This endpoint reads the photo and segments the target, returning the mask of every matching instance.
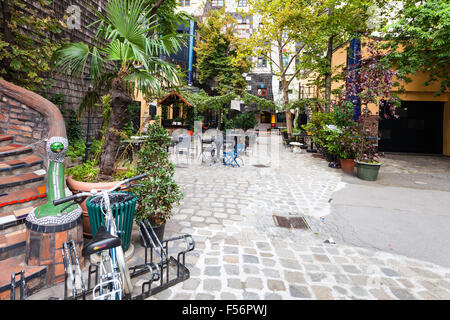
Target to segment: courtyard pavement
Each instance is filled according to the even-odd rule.
[[[386,251],[347,245],[338,241],[334,245],[329,232],[326,225],[326,217],[330,214],[333,195],[345,186],[343,171],[329,168],[326,161],[314,154],[290,152],[282,146],[280,136],[274,136],[271,149],[280,151],[279,164],[274,163],[272,156],[246,157],[244,166],[233,168],[220,165],[178,165],[174,179],[180,184],[185,195],[180,205],[176,207],[171,220],[167,223],[165,237],[188,233],[194,237],[197,248],[186,256],[186,265],[190,271],[190,279],[148,298],[154,300],[199,300],[320,299],[450,299],[450,268]],[[308,223],[309,229],[283,228],[275,224],[275,216],[292,217],[303,217]],[[132,237],[136,252],[128,262],[131,266],[142,258],[142,249],[136,231]],[[268,140],[262,135],[255,147],[265,150]],[[49,290],[29,299],[42,299],[55,294]]]
[[[167,227],[169,234],[191,233],[196,241],[196,249],[188,258],[188,268],[192,271],[190,279],[154,296],[149,299],[380,299],[450,299],[450,269],[431,263],[388,252],[346,245],[341,243],[331,244],[323,242],[331,239],[326,224],[326,218],[330,213],[333,196],[344,184],[342,171],[330,168],[324,160],[311,153],[293,153],[284,148],[279,140],[280,159],[278,166],[271,166],[270,157],[261,157],[259,161],[246,158],[244,167],[202,166],[177,167],[176,179],[182,186],[185,196]],[[311,230],[289,229],[276,226],[274,216],[302,216],[309,224]],[[260,136],[258,147],[264,152],[268,139]],[[265,168],[257,165],[270,165]]]

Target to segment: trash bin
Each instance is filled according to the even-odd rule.
[[[130,247],[132,229],[137,199],[136,195],[130,192],[118,192],[110,195],[110,203],[117,230],[121,235],[123,251],[126,251]],[[101,197],[96,198],[92,197],[86,201],[92,234],[94,237],[100,225],[105,225],[104,218],[100,204],[103,200]]]

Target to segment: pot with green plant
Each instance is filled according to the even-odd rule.
[[[175,170],[175,166],[170,160],[167,148],[170,144],[171,138],[167,130],[157,123],[153,123],[148,128],[146,139],[138,153],[138,157],[136,170],[138,174],[146,173],[148,177],[139,181],[139,185],[133,187],[133,191],[138,197],[137,207],[135,215],[135,220],[139,225],[142,221],[151,225],[161,242],[163,240],[165,224],[172,214],[173,207],[178,204],[183,197],[183,194],[173,177]],[[142,232],[144,236],[146,232]]]

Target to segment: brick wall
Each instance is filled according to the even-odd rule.
[[[4,96],[0,96],[0,133],[5,134],[14,135],[16,143],[26,145],[34,143],[46,138],[47,138],[49,130],[48,120],[42,114],[11,98]],[[44,142],[33,145],[33,149],[40,155],[46,157]]]

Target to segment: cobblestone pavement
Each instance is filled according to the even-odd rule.
[[[180,300],[245,299],[450,299],[450,269],[426,262],[384,252],[337,244],[324,243],[328,238],[325,225],[320,218],[328,214],[333,193],[342,186],[342,172],[328,167],[325,161],[310,153],[291,153],[277,141],[280,152],[279,166],[265,166],[272,159],[261,157],[253,164],[249,158],[245,159],[246,166],[237,168],[225,167],[221,165],[177,167],[175,177],[185,193],[184,201],[175,209],[172,219],[167,223],[165,238],[188,232],[195,238],[196,248],[186,256],[186,264],[192,274],[189,279],[153,296],[148,299]],[[275,216],[302,216],[310,226],[309,230],[281,228],[275,224]],[[132,265],[143,255],[138,239],[134,238],[135,254],[128,264]],[[266,137],[260,137],[258,146],[263,147],[267,142]]]
[[[386,299],[450,299],[450,269],[429,263],[389,253],[336,244],[323,243],[328,239],[326,229],[320,218],[328,215],[333,194],[341,185],[342,172],[328,167],[326,162],[309,153],[292,153],[280,146],[281,156],[279,167],[258,167],[251,165],[235,168],[221,166],[177,168],[176,179],[182,186],[186,196],[167,226],[168,234],[191,233],[196,241],[196,248],[187,259],[187,265],[191,272],[191,278],[150,298],[155,299]],[[274,215],[304,217],[312,230],[288,229],[279,227],[274,224]],[[262,136],[258,142],[263,146],[266,141]]]

